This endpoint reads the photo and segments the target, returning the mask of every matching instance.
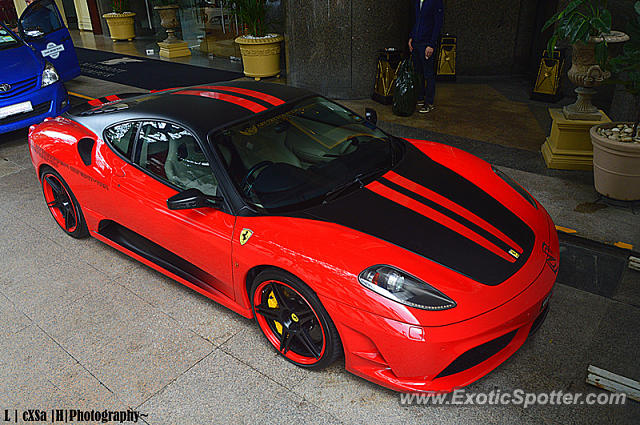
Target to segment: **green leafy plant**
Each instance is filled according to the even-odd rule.
[[[121,13],[129,11],[129,1],[127,0],[112,0],[112,11],[115,13]]]
[[[237,0],[236,2],[238,9],[237,13],[241,22],[247,26],[249,35],[257,37],[261,37],[265,36],[267,31],[266,18],[266,0]]]
[[[634,6],[634,13],[626,29],[629,36],[630,40],[626,42],[620,55],[610,60],[608,65],[612,72],[616,75],[617,79],[611,82],[624,85],[627,92],[634,96],[637,113],[637,117],[635,121],[632,134],[637,135],[638,128],[640,121],[640,1],[637,1]]]
[[[580,42],[587,43],[593,37],[599,37],[602,39],[595,45],[595,53],[597,62],[603,67],[606,63],[608,55],[608,47],[604,35],[611,33],[612,23],[612,17],[610,12],[607,8],[607,0],[572,0],[563,10],[558,12],[547,21],[543,27],[543,31],[555,24],[554,32],[548,43],[547,48],[549,52],[553,51],[558,41],[565,40],[572,44]]]

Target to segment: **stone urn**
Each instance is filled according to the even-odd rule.
[[[161,19],[161,26],[166,30],[168,37],[162,43],[174,43],[182,41],[174,35],[178,27],[179,29],[179,22],[177,14],[179,7],[176,3],[171,5],[163,6],[155,6],[154,8],[158,13]]]
[[[154,8],[158,13],[161,19],[161,26],[166,30],[168,37],[163,41],[158,43],[160,48],[159,55],[166,58],[173,58],[190,56],[191,52],[187,43],[175,36],[175,32],[179,27],[179,22],[178,13],[179,7],[176,3],[171,5],[163,6],[155,6]]]
[[[568,72],[569,80],[577,86],[575,90],[578,96],[576,102],[563,108],[564,115],[567,119],[582,120],[590,120],[597,121],[601,119],[601,115],[598,109],[592,104],[591,100],[596,91],[595,87],[598,86],[611,76],[610,72],[602,69],[597,63],[595,55],[595,48],[596,44],[602,41],[602,37],[592,37],[588,43],[577,43],[572,46],[572,65]],[[629,36],[623,32],[617,31],[613,31],[609,34],[604,36],[610,48],[613,44],[625,42],[629,40]]]
[[[235,42],[239,44],[243,62],[244,74],[249,77],[253,77],[256,81],[264,77],[276,76],[280,76],[280,61],[281,43],[284,39],[283,35],[269,34],[263,37],[245,36],[236,37]]]
[[[633,136],[633,123],[625,123],[615,122],[593,126],[590,131],[591,140],[593,145],[593,166],[595,187],[597,192],[612,199],[626,201],[635,201],[640,200],[640,135]]]
[[[103,17],[107,22],[109,28],[110,38],[115,41],[118,40],[125,40],[132,41],[135,36],[134,19],[136,14],[132,12],[127,12],[117,13],[109,13],[103,14]]]

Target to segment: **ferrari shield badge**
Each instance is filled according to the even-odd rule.
[[[245,245],[251,237],[253,235],[253,231],[245,228],[241,231],[239,239],[241,244],[241,245]]]

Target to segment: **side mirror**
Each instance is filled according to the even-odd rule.
[[[204,195],[198,188],[191,188],[178,193],[167,200],[167,207],[171,210],[178,210],[199,208],[210,207],[214,207],[222,202],[222,197]]]
[[[366,108],[365,111],[365,120],[375,125],[377,124],[377,113],[374,109],[370,108]]]

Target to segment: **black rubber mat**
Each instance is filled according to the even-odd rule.
[[[86,76],[150,90],[187,86],[231,80],[242,77],[242,74],[229,71],[170,62],[82,48],[76,48],[77,53],[81,68],[82,74]]]
[[[613,297],[625,271],[631,251],[619,248],[571,235],[559,232],[560,242],[560,267],[557,282],[606,297]]]

